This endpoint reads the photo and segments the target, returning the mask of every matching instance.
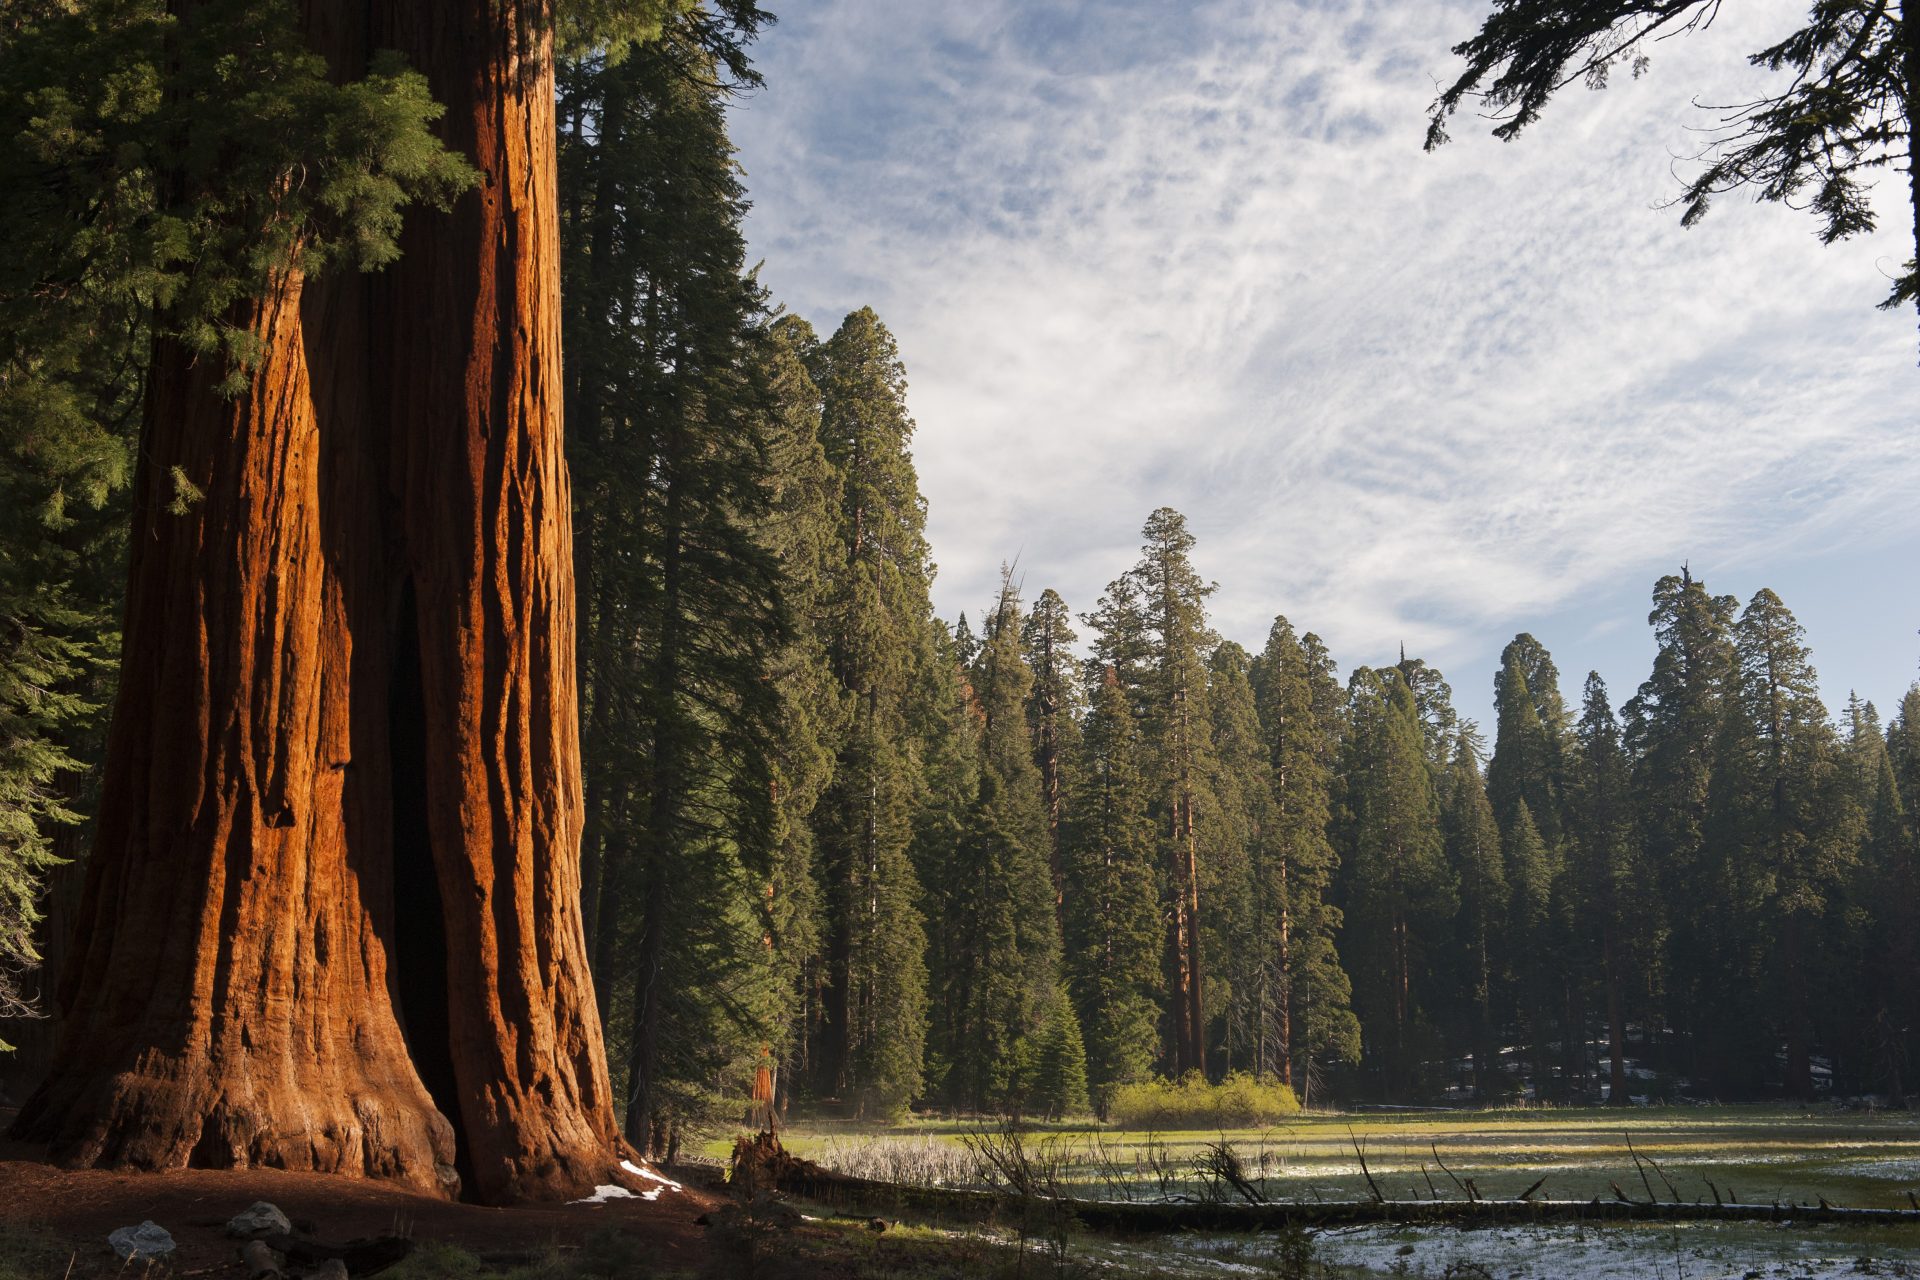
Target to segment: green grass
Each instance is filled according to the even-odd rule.
[[[667,1280],[670,1274],[657,1269],[644,1243],[611,1229],[587,1237],[578,1247],[548,1249],[530,1260],[506,1262],[486,1260],[453,1243],[422,1241],[407,1259],[381,1274],[383,1280]]]
[[[1030,1142],[1056,1144],[1068,1159],[1069,1175],[1090,1194],[1113,1195],[1109,1180],[1118,1174],[1144,1196],[1159,1186],[1159,1171],[1189,1169],[1210,1144],[1228,1141],[1274,1199],[1363,1198],[1368,1192],[1355,1147],[1389,1198],[1460,1195],[1440,1163],[1488,1197],[1514,1196],[1544,1174],[1543,1195],[1559,1198],[1611,1197],[1614,1182],[1634,1198],[1645,1198],[1649,1184],[1659,1199],[1712,1199],[1709,1183],[1745,1202],[1827,1200],[1854,1207],[1909,1207],[1908,1192],[1920,1193],[1920,1117],[1894,1113],[1872,1115],[1774,1107],[1529,1109],[1472,1112],[1341,1115],[1315,1112],[1262,1128],[1154,1133],[1140,1130],[1101,1129],[1090,1122],[1034,1126]],[[795,1125],[782,1134],[795,1153],[835,1166],[934,1168],[949,1182],[966,1177],[964,1137],[981,1123],[928,1118],[895,1125]],[[727,1143],[715,1143],[710,1153],[724,1159]]]
[[[0,1280],[44,1280],[62,1275],[75,1254],[75,1246],[39,1229],[0,1224]]]

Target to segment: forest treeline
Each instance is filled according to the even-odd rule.
[[[1456,714],[1444,676],[1416,657],[1347,675],[1306,623],[1278,616],[1257,653],[1214,634],[1186,520],[1168,508],[1147,517],[1139,557],[1096,600],[1070,602],[1008,569],[995,596],[951,623],[937,616],[902,354],[879,316],[862,308],[825,335],[778,307],[746,258],[747,193],[726,132],[728,100],[758,82],[746,49],[767,15],[741,4],[674,15],[654,42],[562,59],[558,91],[566,446],[572,486],[584,813],[581,898],[597,996],[629,1138],[658,1151],[688,1126],[737,1112],[758,1066],[773,1067],[781,1103],[885,1116],[908,1106],[1077,1113],[1151,1076],[1267,1074],[1307,1097],[1417,1102],[1455,1093],[1578,1100],[1680,1089],[1724,1099],[1835,1088],[1905,1095],[1919,1028],[1920,688],[1889,718],[1851,698],[1837,720],[1821,702],[1802,630],[1770,590],[1742,604],[1683,572],[1654,584],[1654,669],[1620,705],[1596,675],[1570,701],[1546,647],[1523,633],[1502,654],[1491,738]],[[8,457],[0,482],[0,999],[33,995],[37,950],[58,962],[59,885],[83,850],[126,575],[126,487],[155,282],[104,249],[51,307],[11,282],[0,294]]]

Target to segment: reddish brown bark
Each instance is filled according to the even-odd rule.
[[[383,1175],[491,1201],[570,1195],[607,1177],[618,1141],[579,915],[580,796],[569,504],[560,428],[558,269],[551,47],[541,12],[492,0],[437,0],[414,6],[309,5],[308,32],[339,63],[377,46],[401,49],[448,107],[443,136],[485,175],[451,214],[409,214],[401,264],[376,280],[287,281],[243,320],[262,337],[264,353],[237,400],[213,392],[214,363],[164,343],[156,349],[139,478],[123,670],[74,962],[62,985],[69,1022],[54,1074],[23,1111],[17,1128],[71,1162],[148,1167],[259,1165]],[[175,468],[204,495],[171,511]]]

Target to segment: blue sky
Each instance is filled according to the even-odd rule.
[[[1645,617],[1652,581],[1687,560],[1717,593],[1774,587],[1805,623],[1831,708],[1853,687],[1888,709],[1915,675],[1920,651],[1920,386],[1914,317],[1875,311],[1894,266],[1908,257],[1897,174],[1883,192],[1887,231],[1823,249],[1806,214],[1727,197],[1692,231],[1668,208],[1701,140],[1694,101],[1733,102],[1760,81],[1743,58],[1804,16],[1804,0],[1757,0],[1729,9],[1708,33],[1658,45],[1648,75],[1598,93],[1570,89],[1521,142],[1500,145],[1464,117],[1450,147],[1422,155],[1424,111],[1485,0],[1277,0],[1170,5],[1154,0],[815,0],[789,6],[758,48],[768,87],[734,109],[733,130],[753,203],[747,231],[774,297],[828,331],[847,310],[871,304],[896,333],[907,365],[943,615],[979,611],[1003,561],[1017,558],[1030,596],[1051,585],[1081,612],[1135,559],[1145,515],[1164,504],[1187,513],[1221,634],[1257,650],[1276,611],[1325,637],[1342,666],[1391,661],[1401,643],[1447,672],[1463,714],[1488,722],[1497,653],[1517,630],[1533,631],[1555,655],[1570,700],[1593,667],[1622,702],[1645,676],[1653,648]]]

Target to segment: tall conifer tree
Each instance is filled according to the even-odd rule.
[[[954,1101],[976,1109],[1014,1104],[1029,1085],[1037,1034],[1052,1013],[1058,981],[1059,943],[1048,865],[1049,834],[1040,773],[1035,765],[1026,712],[1034,678],[1022,655],[1020,600],[1010,572],[1003,570],[1000,596],[985,614],[969,681],[977,714],[978,790],[969,803],[954,853],[944,868],[929,870],[929,886],[937,896],[936,927],[953,941],[933,973],[936,1006],[944,1015],[932,1048],[948,1065],[946,1092]]]
[[[1773,591],[1762,589],[1748,602],[1735,628],[1735,674],[1717,769],[1712,830],[1721,887],[1737,908],[1756,913],[1732,942],[1735,962],[1754,966],[1745,976],[1762,985],[1767,995],[1750,1013],[1758,1026],[1776,1029],[1786,1044],[1785,1085],[1790,1097],[1811,1099],[1816,950],[1820,918],[1854,855],[1835,830],[1835,741],[1799,624]],[[1729,1083],[1747,1084],[1769,1056],[1760,1045],[1738,1053],[1746,1039],[1729,1027],[1724,1056]]]
[[[1346,925],[1344,955],[1353,978],[1356,1009],[1368,1030],[1366,1057],[1388,1097],[1408,1097],[1415,1085],[1416,1068],[1429,1037],[1430,950],[1455,910],[1455,887],[1445,858],[1427,742],[1428,717],[1423,716],[1403,666],[1385,669],[1357,668],[1350,678],[1348,734],[1341,767],[1342,882]]]
[[[822,395],[821,441],[841,480],[838,520],[839,561],[826,627],[828,658],[852,708],[832,783],[815,813],[827,979],[814,1062],[817,1088],[865,1113],[884,1114],[902,1107],[920,1092],[926,1021],[925,938],[919,907],[920,889],[908,851],[926,783],[909,711],[937,661],[928,591],[932,570],[924,534],[925,512],[909,450],[913,424],[905,409],[905,376],[892,335],[869,308],[853,312],[813,356],[812,376]]]
[[[1585,927],[1579,936],[1582,946],[1576,964],[1597,956],[1609,1047],[1608,1102],[1618,1107],[1629,1103],[1625,1058],[1628,1005],[1644,987],[1633,975],[1646,972],[1659,941],[1652,892],[1632,827],[1632,798],[1620,728],[1599,673],[1588,674],[1572,759],[1567,774],[1568,853]]]
[[[1687,1068],[1702,1069],[1705,1046],[1694,1032],[1727,999],[1718,958],[1729,939],[1728,902],[1710,872],[1705,834],[1711,777],[1721,737],[1733,667],[1731,628],[1738,602],[1731,596],[1712,597],[1688,570],[1657,581],[1649,620],[1658,646],[1651,674],[1624,708],[1624,731],[1637,810],[1636,822],[1648,868],[1661,887],[1660,902],[1672,905],[1670,941],[1655,988],[1665,1007],[1654,1010],[1686,1032]]]
[[[1342,916],[1327,898],[1337,863],[1327,832],[1331,818],[1332,746],[1337,740],[1338,724],[1329,722],[1331,707],[1316,685],[1337,686],[1312,654],[1318,638],[1303,646],[1286,617],[1275,618],[1254,677],[1271,808],[1255,850],[1256,933],[1250,942],[1263,961],[1256,972],[1256,1071],[1273,1070],[1283,1082],[1305,1093],[1310,1063],[1325,1053],[1346,1061],[1358,1057],[1359,1034],[1348,1005],[1351,987],[1334,944]]]
[[[817,1016],[823,986],[820,905],[814,874],[816,851],[811,818],[832,777],[838,744],[848,722],[847,696],[829,666],[827,631],[838,547],[836,528],[838,480],[820,442],[820,395],[806,369],[819,341],[811,327],[797,317],[783,316],[766,328],[749,364],[769,408],[768,455],[772,489],[761,539],[778,561],[791,622],[791,640],[775,657],[772,673],[780,710],[778,731],[769,741],[774,779],[772,843],[777,862],[766,886],[768,927],[765,944],[792,997],[769,1046],[775,1058],[777,1098],[783,1107],[790,1098],[795,1075],[809,1072],[807,1026]]]
[[[1482,1102],[1499,1098],[1503,1091],[1497,1036],[1502,1028],[1509,933],[1506,927],[1510,899],[1505,855],[1471,735],[1462,732],[1444,782],[1441,817],[1447,859],[1458,889],[1454,961],[1449,967],[1456,983],[1462,1041],[1473,1058],[1473,1095]]]
[[[1207,804],[1201,793],[1207,782],[1210,738],[1205,659],[1216,640],[1208,625],[1205,601],[1215,588],[1198,577],[1188,556],[1195,542],[1181,513],[1162,507],[1150,516],[1143,530],[1142,560],[1130,571],[1126,587],[1109,591],[1108,602],[1135,601],[1139,616],[1140,704],[1149,756],[1155,812],[1168,879],[1169,1038],[1176,1074],[1206,1070],[1206,1005],[1204,1000],[1199,813]]]
[[[568,261],[597,312],[578,304],[567,313],[577,344],[574,421],[583,513],[576,550],[585,565],[582,651],[589,676],[587,752],[593,761],[593,908],[602,997],[625,992],[628,1010],[611,1022],[624,1046],[626,1136],[644,1151],[667,1151],[677,1118],[705,1116],[716,1078],[743,1078],[764,1047],[781,1038],[789,976],[774,963],[770,893],[780,873],[773,743],[781,740],[782,700],[770,675],[793,640],[782,564],[764,534],[774,516],[771,448],[784,406],[752,368],[768,341],[762,292],[744,273],[744,197],[725,130],[721,66],[696,21],[673,19],[660,40],[614,61],[587,60],[566,69],[562,115],[596,122],[565,135],[575,197],[566,224]]]
[[[1075,767],[1086,700],[1080,685],[1080,665],[1071,651],[1077,637],[1071,625],[1071,614],[1062,598],[1050,588],[1040,594],[1022,626],[1021,641],[1023,656],[1034,677],[1027,712],[1048,824],[1050,871],[1052,875],[1056,909],[1064,922],[1063,823],[1071,773]]]
[[[1201,939],[1206,971],[1214,976],[1208,999],[1209,1061],[1223,1071],[1243,1070],[1251,1064],[1259,1037],[1257,995],[1264,957],[1262,920],[1274,910],[1257,885],[1259,845],[1272,820],[1272,798],[1251,679],[1251,658],[1239,644],[1222,640],[1208,659],[1209,750],[1198,825],[1202,875]]]
[[[1103,1113],[1116,1087],[1146,1079],[1158,1056],[1158,1030],[1165,990],[1162,971],[1161,879],[1140,730],[1124,686],[1113,668],[1093,672],[1093,694],[1085,733],[1083,763],[1070,804],[1066,848],[1067,876],[1075,891],[1067,899],[1066,956],[1071,989],[1085,1036],[1088,1077],[1094,1103]]]
[[[1885,763],[1876,782],[1868,845],[1869,874],[1876,904],[1871,987],[1876,995],[1870,1046],[1873,1075],[1897,1106],[1906,1104],[1920,1060],[1920,989],[1909,977],[1920,968],[1920,803],[1920,683],[1908,688],[1888,729]]]

